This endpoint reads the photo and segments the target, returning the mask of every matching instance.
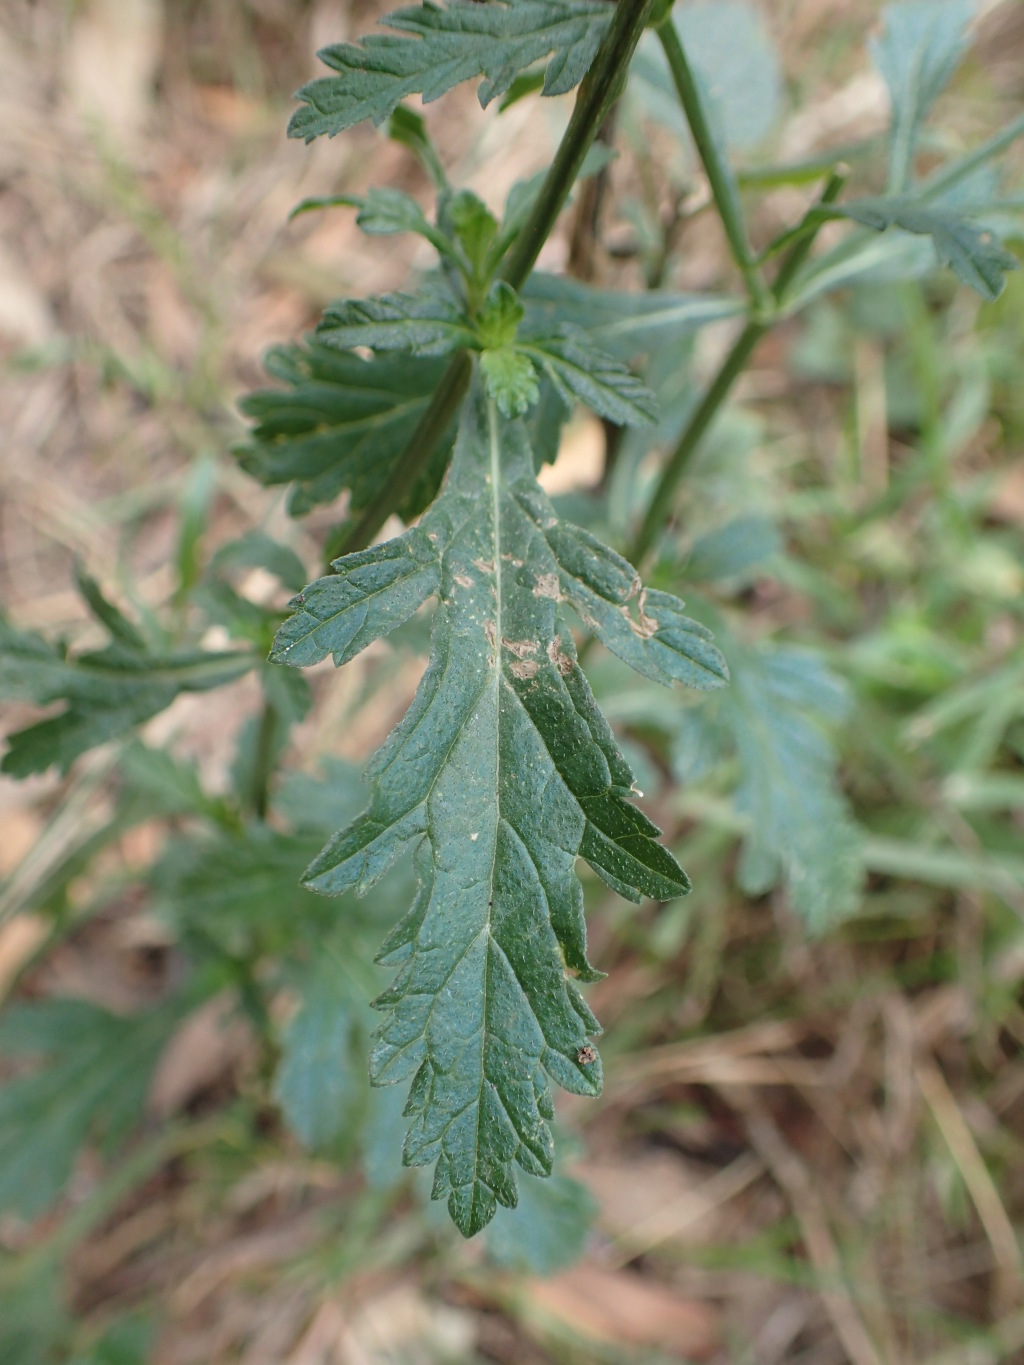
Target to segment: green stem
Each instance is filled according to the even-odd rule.
[[[630,60],[653,7],[654,0],[619,0],[612,23],[579,90],[571,119],[535,203],[502,268],[501,277],[519,291],[532,270],[541,249],[567,199],[587,153],[621,87]],[[472,370],[471,356],[464,352],[455,355],[430,403],[398,461],[387,484],[371,502],[338,551],[342,554],[367,547],[416,482],[438,443],[453,420],[467,392]]]
[[[676,447],[662,473],[640,528],[626,555],[638,569],[649,554],[663,526],[669,520],[679,484],[701,440],[746,364],[757,343],[768,329],[768,323],[751,319],[746,324],[709,387],[687,423]]]
[[[570,121],[528,220],[519,234],[502,268],[501,277],[518,291],[526,281],[548,236],[564,205],[588,152],[618,95],[630,61],[653,7],[653,0],[619,0],[611,26],[580,88]]]
[[[417,481],[438,443],[448,428],[467,392],[472,371],[472,363],[468,352],[460,352],[453,359],[434,394],[432,400],[392,471],[389,480],[369,503],[360,519],[338,549],[339,555],[365,548],[370,544],[388,517],[401,503]]]
[[[790,287],[807,258],[810,252],[817,234],[826,219],[822,219],[815,228],[796,241],[784,258],[772,285],[772,295],[777,306],[782,303]],[[818,206],[822,208],[836,201],[843,188],[849,172],[846,166],[838,166],[832,171],[820,196]]]
[[[941,168],[921,183],[917,190],[921,197],[929,199],[941,194],[959,183],[976,169],[990,160],[1007,148],[1018,138],[1024,135],[1024,115],[1023,113],[974,149],[947,166]]]
[[[670,14],[656,29],[667,59],[673,81],[706,175],[734,259],[744,279],[748,294],[756,307],[760,308],[768,302],[768,295],[749,242],[731,168],[725,162],[711,130],[701,94]]]
[[[698,446],[761,338],[774,324],[775,312],[750,317],[705,394],[688,421],[673,453],[663,470],[640,528],[628,552],[629,560],[639,568],[650,552],[663,526],[669,520],[679,484]],[[773,309],[777,309],[813,245],[813,234],[809,234],[795,242],[783,261],[769,295]],[[821,204],[832,202],[840,194],[846,175],[837,171],[830,176],[821,196]]]
[[[250,798],[253,811],[262,822],[266,819],[269,795],[269,786],[274,767],[275,751],[279,720],[277,710],[269,701],[265,700],[259,723],[251,784]]]

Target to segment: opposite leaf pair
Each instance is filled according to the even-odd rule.
[[[378,1084],[412,1079],[405,1160],[417,1165],[437,1160],[434,1197],[447,1197],[452,1218],[468,1237],[517,1198],[512,1163],[538,1175],[552,1169],[550,1078],[576,1093],[597,1094],[601,1084],[601,1063],[589,1040],[599,1027],[574,983],[598,977],[587,961],[582,895],[574,860],[582,855],[609,885],[632,900],[674,897],[690,889],[684,872],[656,840],[658,830],[630,801],[634,780],[590,691],[559,609],[568,602],[607,646],[648,677],[713,688],[727,681],[725,664],[705,629],[684,616],[677,598],[643,590],[631,566],[587,533],[560,521],[534,478],[533,460],[521,425],[504,423],[478,378],[464,409],[448,482],[419,525],[394,541],[337,561],[337,575],[318,580],[294,601],[299,609],[278,634],[273,658],[298,666],[333,655],[339,665],[411,616],[430,595],[438,595],[431,659],[409,712],[370,765],[375,792],[369,809],[332,841],[307,872],[307,885],[327,893],[368,889],[411,841],[418,843],[419,892],[412,909],[386,942],[380,960],[400,971],[377,1004],[388,1016],[379,1030],[371,1063]]]

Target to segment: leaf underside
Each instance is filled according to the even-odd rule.
[[[612,19],[613,7],[602,0],[496,0],[448,0],[444,6],[428,3],[391,12],[380,22],[394,32],[364,36],[358,44],[342,43],[321,50],[318,57],[338,74],[312,81],[296,93],[304,105],[292,115],[288,136],[309,141],[324,134],[332,136],[366,119],[379,126],[407,96],[418,94],[428,103],[462,82],[482,78],[478,93],[482,105],[507,92],[517,74],[539,62],[547,61],[544,94],[565,94],[582,80]]]
[[[658,829],[630,802],[634,781],[579,667],[571,634],[560,619],[562,603],[570,603],[613,651],[658,680],[721,686],[727,670],[707,631],[684,617],[677,599],[643,591],[631,566],[580,529],[560,523],[536,481],[524,427],[503,421],[477,381],[465,405],[448,482],[419,525],[395,540],[337,561],[337,573],[307,587],[275,641],[274,659],[300,666],[332,654],[339,664],[411,616],[430,595],[438,595],[430,663],[408,713],[370,765],[374,792],[368,810],[334,838],[306,873],[306,885],[329,894],[370,888],[407,845],[415,844],[420,887],[413,908],[388,938],[378,960],[398,970],[393,984],[375,1003],[386,1015],[376,1034],[370,1069],[375,1084],[411,1080],[404,1159],[410,1166],[436,1162],[433,1197],[444,1198],[459,1229],[469,1237],[518,1197],[513,1165],[538,1176],[552,1169],[551,1080],[576,1093],[595,1095],[601,1087],[601,1063],[589,1040],[600,1028],[575,985],[598,977],[587,960],[582,894],[574,863],[582,855],[609,885],[630,899],[675,897],[688,891],[687,877],[657,840]]]

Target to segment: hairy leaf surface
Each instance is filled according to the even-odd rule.
[[[555,334],[522,342],[522,348],[551,380],[564,403],[569,406],[576,400],[583,402],[600,416],[624,426],[650,426],[658,415],[655,396],[623,363],[595,346],[582,329],[563,325]]]
[[[465,407],[447,486],[418,526],[397,541],[340,561],[337,585],[328,577],[303,592],[299,614],[282,628],[276,654],[288,662],[311,662],[332,652],[343,659],[402,619],[432,592],[439,594],[430,661],[408,714],[370,765],[374,792],[368,810],[335,837],[306,873],[307,885],[330,894],[371,887],[404,848],[416,844],[420,888],[413,907],[385,944],[380,960],[399,972],[377,1004],[387,1015],[377,1034],[370,1067],[376,1084],[412,1080],[404,1158],[412,1166],[436,1162],[434,1189],[466,1236],[486,1225],[499,1204],[516,1204],[515,1164],[537,1176],[552,1169],[550,1081],[583,1095],[599,1092],[602,1067],[589,1039],[599,1028],[574,983],[597,977],[587,959],[581,888],[574,863],[582,855],[613,888],[632,899],[673,897],[689,889],[685,874],[656,840],[658,830],[630,801],[634,781],[579,667],[571,635],[558,622],[564,586],[596,579],[600,613],[614,613],[636,642],[629,656],[666,681],[680,673],[682,634],[680,604],[664,595],[666,638],[620,609],[638,594],[635,572],[615,555],[606,563],[582,531],[557,537],[558,520],[536,482],[523,426],[503,421],[478,380]],[[432,573],[421,565],[429,544],[436,560]],[[699,637],[712,669],[714,647]]]
[[[439,356],[473,344],[475,337],[455,299],[439,288],[412,294],[396,292],[374,298],[339,301],[329,306],[317,328],[317,335],[328,344],[343,349],[365,346],[380,350],[402,350],[429,356]]]
[[[613,6],[598,0],[492,0],[448,0],[443,6],[430,2],[391,12],[381,22],[394,32],[368,35],[359,42],[331,45],[317,55],[339,75],[314,80],[297,92],[304,105],[292,115],[288,135],[310,141],[321,134],[332,136],[361,121],[383,122],[408,95],[421,94],[425,102],[433,101],[462,82],[483,77],[478,93],[482,106],[506,92],[517,74],[535,63],[548,60],[543,92],[551,96],[568,92],[583,78],[611,21]]]

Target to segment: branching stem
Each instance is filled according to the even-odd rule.
[[[639,530],[629,549],[628,558],[638,569],[647,557],[662,529],[671,517],[676,492],[693,455],[761,338],[774,325],[775,313],[760,312],[750,317],[688,421],[674,451],[663,470]],[[784,259],[768,296],[773,310],[777,310],[811,249],[815,235],[810,233],[796,241]],[[833,202],[841,190],[846,177],[842,172],[831,175],[821,195],[821,204]]]
[[[618,94],[633,53],[653,8],[654,0],[619,0],[613,21],[578,92],[573,113],[534,206],[501,269],[501,277],[518,291],[526,281],[567,199],[589,149]],[[457,412],[467,392],[472,369],[471,357],[464,352],[455,356],[394,469],[387,486],[372,500],[339,549],[341,554],[368,547],[389,515],[397,508],[416,481]]]
[[[710,189],[734,259],[742,275],[751,301],[755,308],[762,308],[769,303],[769,297],[748,238],[731,171],[724,161],[707,119],[705,105],[670,13],[657,29],[675,87],[709,183]]]

